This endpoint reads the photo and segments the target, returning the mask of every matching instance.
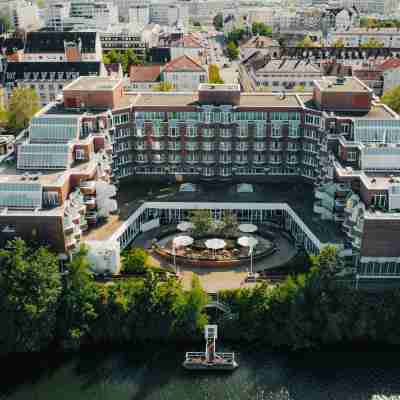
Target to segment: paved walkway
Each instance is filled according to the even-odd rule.
[[[251,263],[228,269],[224,268],[200,268],[181,266],[177,266],[184,288],[190,288],[191,281],[194,274],[199,277],[202,286],[208,293],[216,292],[220,290],[232,289],[242,287],[251,287],[255,285],[254,283],[247,283],[245,280]],[[254,264],[255,271],[258,271],[270,268],[274,268],[287,262],[295,256],[296,250],[292,243],[280,234],[276,239],[278,251],[262,260],[260,260]],[[156,236],[157,228],[144,233],[137,238],[132,244],[133,246],[142,247],[147,249],[151,248],[152,239]],[[154,254],[151,254],[153,265],[162,266],[170,264],[168,261]]]

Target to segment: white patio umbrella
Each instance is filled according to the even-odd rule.
[[[252,277],[253,273],[253,251],[254,247],[258,244],[258,240],[256,238],[247,236],[243,236],[238,239],[238,244],[242,246],[243,247],[249,247],[250,261],[251,261],[250,268],[250,274]]]
[[[178,236],[174,238],[172,242],[172,247],[174,259],[174,264],[175,270],[177,270],[176,261],[176,248],[190,246],[192,243],[193,245],[194,240],[192,237],[188,236]]]
[[[244,233],[252,233],[257,231],[258,229],[258,227],[256,225],[252,224],[240,224],[238,228],[239,230],[240,231]]]
[[[194,226],[193,223],[187,221],[183,221],[177,225],[177,229],[182,232],[189,231],[187,230],[193,229]]]
[[[225,247],[226,243],[224,240],[216,238],[212,239],[209,239],[205,241],[205,245],[208,249],[212,249],[214,253],[214,258],[215,256],[215,251],[221,249]]]

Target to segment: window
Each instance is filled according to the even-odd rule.
[[[226,128],[222,129],[221,130],[221,137],[224,138],[230,138],[231,136],[231,130]]]
[[[347,160],[350,161],[357,161],[357,152],[355,151],[350,151],[348,152],[348,156]]]
[[[172,137],[178,137],[178,129],[175,127],[170,127],[169,130],[169,136]]]
[[[187,128],[187,136],[190,137],[196,137],[196,127],[191,126]]]
[[[272,127],[272,137],[281,137],[281,126],[278,124],[273,124]]]

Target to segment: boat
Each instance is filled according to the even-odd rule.
[[[230,371],[234,370],[239,366],[235,359],[235,352],[226,352],[222,353],[216,352],[216,348],[215,341],[216,343],[218,329],[217,325],[205,325],[206,352],[186,352],[185,359],[182,365],[185,369],[192,370],[211,370]]]

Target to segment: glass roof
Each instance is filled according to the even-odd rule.
[[[18,154],[18,158],[17,167],[20,169],[66,169],[72,160],[72,156],[70,150],[70,146],[67,144],[24,144],[26,145],[21,145]]]
[[[40,208],[42,205],[42,186],[40,183],[24,182],[0,182],[0,206],[4,207],[27,208]]]
[[[80,121],[78,116],[64,116],[60,117],[56,116],[39,116],[32,119],[30,126],[30,142],[64,143],[76,139],[79,135],[79,123]]]

